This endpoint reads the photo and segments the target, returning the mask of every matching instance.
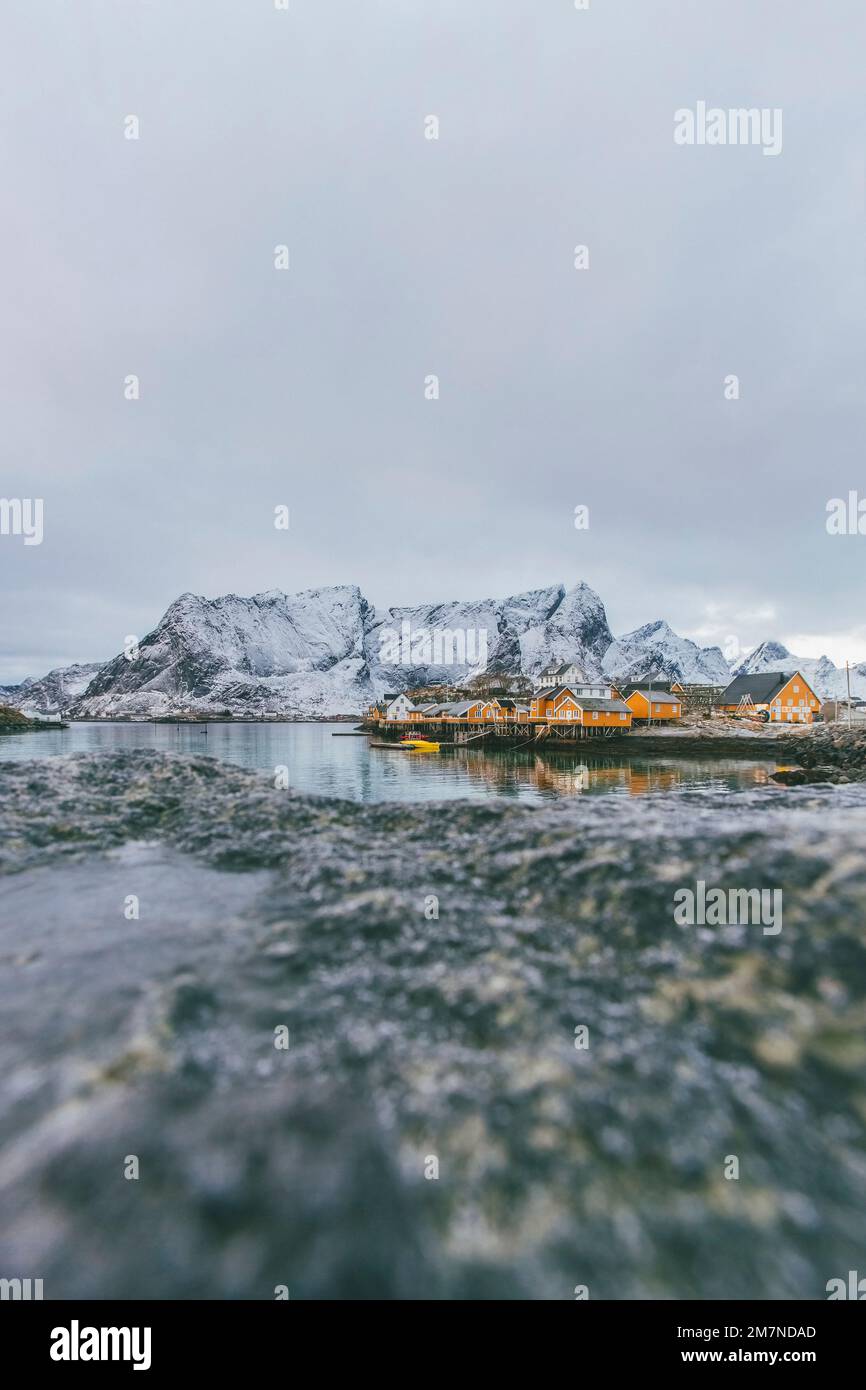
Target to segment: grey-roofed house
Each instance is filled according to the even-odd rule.
[[[685,691],[685,687],[679,682],[670,680],[660,676],[657,681],[655,677],[647,677],[639,681],[631,682],[613,682],[624,699],[630,694],[637,690],[645,691],[651,688],[654,696],[656,692],[682,695]]]
[[[819,698],[800,672],[795,670],[746,674],[735,677],[719,697],[717,708],[723,712],[735,715],[753,715],[773,722],[810,723],[820,708]]]
[[[385,696],[385,718],[390,721],[397,721],[406,720],[415,707],[411,700],[403,693]]]
[[[561,686],[550,689],[542,689],[534,693],[530,710],[530,719],[557,723],[579,723],[585,726],[600,725],[608,728],[612,725],[630,727],[632,712],[628,705],[620,700],[612,698],[609,687],[602,687],[602,695],[580,694],[571,686]]]
[[[640,687],[631,691],[626,698],[626,703],[636,720],[665,720],[681,718],[682,713],[682,699],[680,695],[647,687]]]
[[[558,663],[554,662],[545,667],[540,674],[538,679],[540,687],[544,689],[551,688],[561,685],[575,683],[582,685],[588,683],[588,676],[584,669],[575,662]]]
[[[483,709],[491,705],[491,701],[478,697],[477,698],[455,702],[445,708],[444,712],[448,717],[461,718],[466,718],[473,708],[480,707]]]
[[[579,698],[576,702],[580,708],[590,711],[604,711],[618,713],[629,713],[629,707],[624,701],[612,698],[606,699]]]
[[[583,681],[559,681],[551,685],[540,684],[532,693],[531,698],[534,701],[541,699],[559,698],[564,692],[568,692],[578,697],[609,699],[613,697],[611,684],[604,678],[594,680],[584,676]]]
[[[506,719],[513,722],[524,722],[528,720],[530,710],[528,704],[518,701],[511,697],[498,697],[497,702],[504,714]]]

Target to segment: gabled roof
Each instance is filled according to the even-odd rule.
[[[559,663],[551,663],[539,673],[543,676],[560,676],[565,677],[569,671],[573,671],[577,672],[582,683],[587,683],[587,678],[583,667],[575,661]]]
[[[477,705],[488,705],[490,701],[477,697],[474,699],[457,702],[446,707],[445,712],[453,716],[460,717],[464,715],[472,708]]]
[[[532,692],[532,699],[557,700],[567,694],[576,700],[583,698],[577,694],[578,685],[597,686],[610,690],[610,682],[603,679],[598,680],[588,680],[571,684],[558,685],[554,687],[542,687]]]
[[[666,691],[637,687],[629,692],[628,698],[635,694],[641,695],[648,703],[671,704],[682,704],[681,697]]]
[[[397,692],[399,693],[385,695],[384,699],[389,704],[393,703],[397,700],[401,698],[406,700],[410,708],[414,709],[415,707],[412,702],[405,694],[405,692]]]
[[[796,675],[814,696],[811,686],[797,670],[785,672],[764,672],[751,675],[739,675],[728,685],[719,698],[719,703],[725,705],[736,705],[744,698],[750,698],[754,704],[770,703]]]
[[[542,687],[532,692],[532,698],[537,699],[542,698],[546,700],[555,699],[566,693],[571,695],[576,698],[574,687],[570,685],[558,685],[554,687]],[[608,682],[604,681],[592,682],[587,681],[586,684],[596,684],[608,686]]]
[[[620,700],[612,699],[590,698],[585,699],[581,697],[576,699],[576,704],[584,711],[604,711],[611,712],[632,713],[629,706]]]

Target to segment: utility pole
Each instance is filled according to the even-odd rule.
[[[851,697],[850,682],[850,672],[849,663],[846,659],[846,678],[847,688],[848,710],[848,719],[847,719],[849,730],[850,730],[852,722]]]
[[[652,677],[650,677],[648,689],[648,729],[651,725],[652,717]]]

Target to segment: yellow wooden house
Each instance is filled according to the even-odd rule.
[[[811,723],[820,706],[820,699],[799,671],[789,672],[767,672],[736,677],[719,697],[716,708],[726,714],[760,718],[770,722]]]
[[[569,724],[577,723],[589,728],[631,728],[632,712],[624,702],[607,697],[589,697],[577,694],[568,687],[556,687],[551,689],[542,688],[534,693],[531,699],[529,721]]]
[[[646,721],[668,721],[681,718],[683,708],[681,695],[673,692],[657,691],[650,687],[632,690],[625,700],[635,719]]]

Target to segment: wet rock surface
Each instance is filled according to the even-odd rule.
[[[796,785],[830,783],[866,782],[866,729],[856,727],[851,729],[836,724],[810,731],[809,736],[780,741],[780,753],[797,766],[778,770],[772,777],[782,785]]]
[[[284,1284],[293,1298],[567,1298],[583,1283],[593,1298],[823,1298],[826,1281],[863,1265],[866,1163],[866,792],[862,786],[687,793],[530,807],[498,802],[371,806],[290,796],[260,775],[211,760],[135,752],[0,766],[0,1009],[0,1213],[4,1277],[42,1277],[50,1297],[271,1297]],[[782,888],[784,927],[676,925],[672,895],[700,879],[727,888]],[[139,897],[139,920],[123,916],[128,894]],[[138,1180],[123,1177],[129,1155],[139,1159]],[[289,1028],[289,1049],[273,1046],[280,1026]],[[588,1048],[574,1048],[578,1027],[588,1028]],[[740,1179],[724,1178],[734,1155]]]

